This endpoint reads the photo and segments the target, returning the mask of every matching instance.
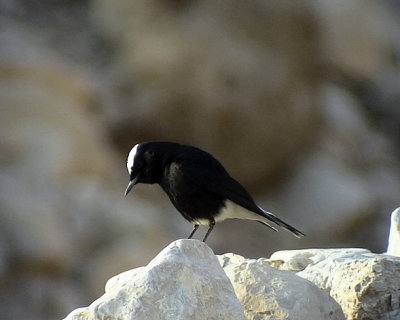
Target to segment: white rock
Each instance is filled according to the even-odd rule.
[[[75,310],[67,316],[65,320],[92,320],[97,319],[118,320],[133,319],[137,320],[160,319],[169,319],[174,320],[185,319],[216,319],[220,320],[245,319],[243,310],[234,292],[232,285],[220,265],[212,250],[202,242],[195,240],[179,240],[172,243],[167,247],[146,266],[125,272],[112,278],[106,283],[106,293],[88,307]]]
[[[388,243],[387,254],[390,255],[396,256],[400,256],[400,207],[399,207],[392,212],[391,217],[391,221],[389,237]]]
[[[330,257],[338,256],[343,257],[348,256],[352,256],[359,253],[370,253],[370,251],[366,249],[356,248],[347,248],[343,249],[337,248],[339,249],[314,249],[292,250],[286,250],[278,251],[272,254],[268,263],[281,270],[288,270],[297,272],[304,270],[307,266],[311,264],[315,264],[325,259],[329,256]]]
[[[300,262],[309,264],[301,271],[296,274],[311,281],[331,295],[341,306],[348,319],[400,319],[400,313],[400,269],[400,258],[379,254],[374,254],[362,249],[311,249],[309,250],[295,250],[291,252],[275,253],[272,257],[270,262],[282,261],[284,266],[296,265]]]
[[[308,320],[345,319],[343,312],[337,302],[331,297],[309,281],[305,281],[291,272],[278,270],[269,266],[267,259],[257,259],[259,260],[246,259],[240,256],[229,253],[218,257],[222,266],[232,282],[236,293],[244,308],[247,320],[264,319],[285,319]]]

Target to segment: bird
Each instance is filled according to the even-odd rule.
[[[201,224],[209,227],[203,239],[203,243],[207,240],[216,223],[228,219],[240,219],[257,221],[277,232],[276,226],[286,229],[298,238],[303,237],[303,233],[285,222],[276,216],[257,205],[247,190],[236,180],[230,175],[220,162],[209,153],[196,147],[167,141],[152,141],[134,144],[127,157],[127,168],[130,180],[125,191],[125,197],[136,184],[159,184],[180,214],[194,226],[188,238],[191,239]]]

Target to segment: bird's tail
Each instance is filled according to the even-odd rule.
[[[271,213],[264,210],[265,209],[260,208],[263,212],[266,218],[269,220],[273,222],[277,225],[289,231],[295,235],[296,237],[300,238],[306,235],[292,226],[283,221]],[[261,222],[260,220],[260,222],[264,224],[264,222]]]

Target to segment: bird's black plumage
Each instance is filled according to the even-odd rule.
[[[182,216],[193,224],[194,228],[189,237],[190,239],[200,224],[209,225],[209,230],[202,241],[206,240],[216,222],[231,218],[254,220],[258,221],[277,231],[274,227],[270,225],[271,222],[288,230],[298,237],[305,235],[301,232],[270,213],[264,210],[256,204],[251,196],[241,184],[231,177],[219,161],[210,154],[197,148],[170,142],[148,142],[135,145],[128,154],[127,166],[130,177],[130,181],[126,190],[126,195],[136,183],[158,183],[169,197],[171,201]]]

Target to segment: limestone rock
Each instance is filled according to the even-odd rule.
[[[296,272],[303,271],[307,266],[316,264],[324,260],[328,257],[333,257],[338,256],[343,257],[348,256],[352,256],[355,254],[370,253],[370,251],[366,249],[356,248],[347,248],[343,249],[337,248],[339,249],[314,249],[292,250],[286,250],[278,251],[272,254],[269,261],[269,264],[280,270],[288,270]]]
[[[336,301],[309,281],[305,281],[291,272],[278,270],[274,268],[270,267],[266,259],[251,260],[229,253],[218,257],[222,266],[232,282],[236,293],[244,308],[247,320],[264,319],[289,319],[306,320],[345,319],[344,315],[340,307]]]
[[[295,250],[291,253],[285,252],[278,252],[271,256],[272,262],[283,261],[286,266],[292,265],[307,264],[297,275],[311,281],[331,295],[341,306],[348,320],[349,319],[400,319],[400,280],[398,276],[400,271],[400,258],[379,254],[374,254],[362,249],[313,249],[311,250]]]
[[[202,242],[195,240],[179,240],[172,243],[166,248],[146,266],[128,271],[114,277],[107,282],[105,294],[86,308],[80,308],[67,315],[66,320],[87,320],[102,319],[117,320],[133,319],[137,320],[144,319],[169,319],[173,320],[184,319],[217,319],[221,320],[244,319],[243,310],[235,294],[230,282],[212,251]]]
[[[400,208],[397,208],[392,212],[391,217],[391,221],[389,238],[387,251],[387,255],[400,256]]]

